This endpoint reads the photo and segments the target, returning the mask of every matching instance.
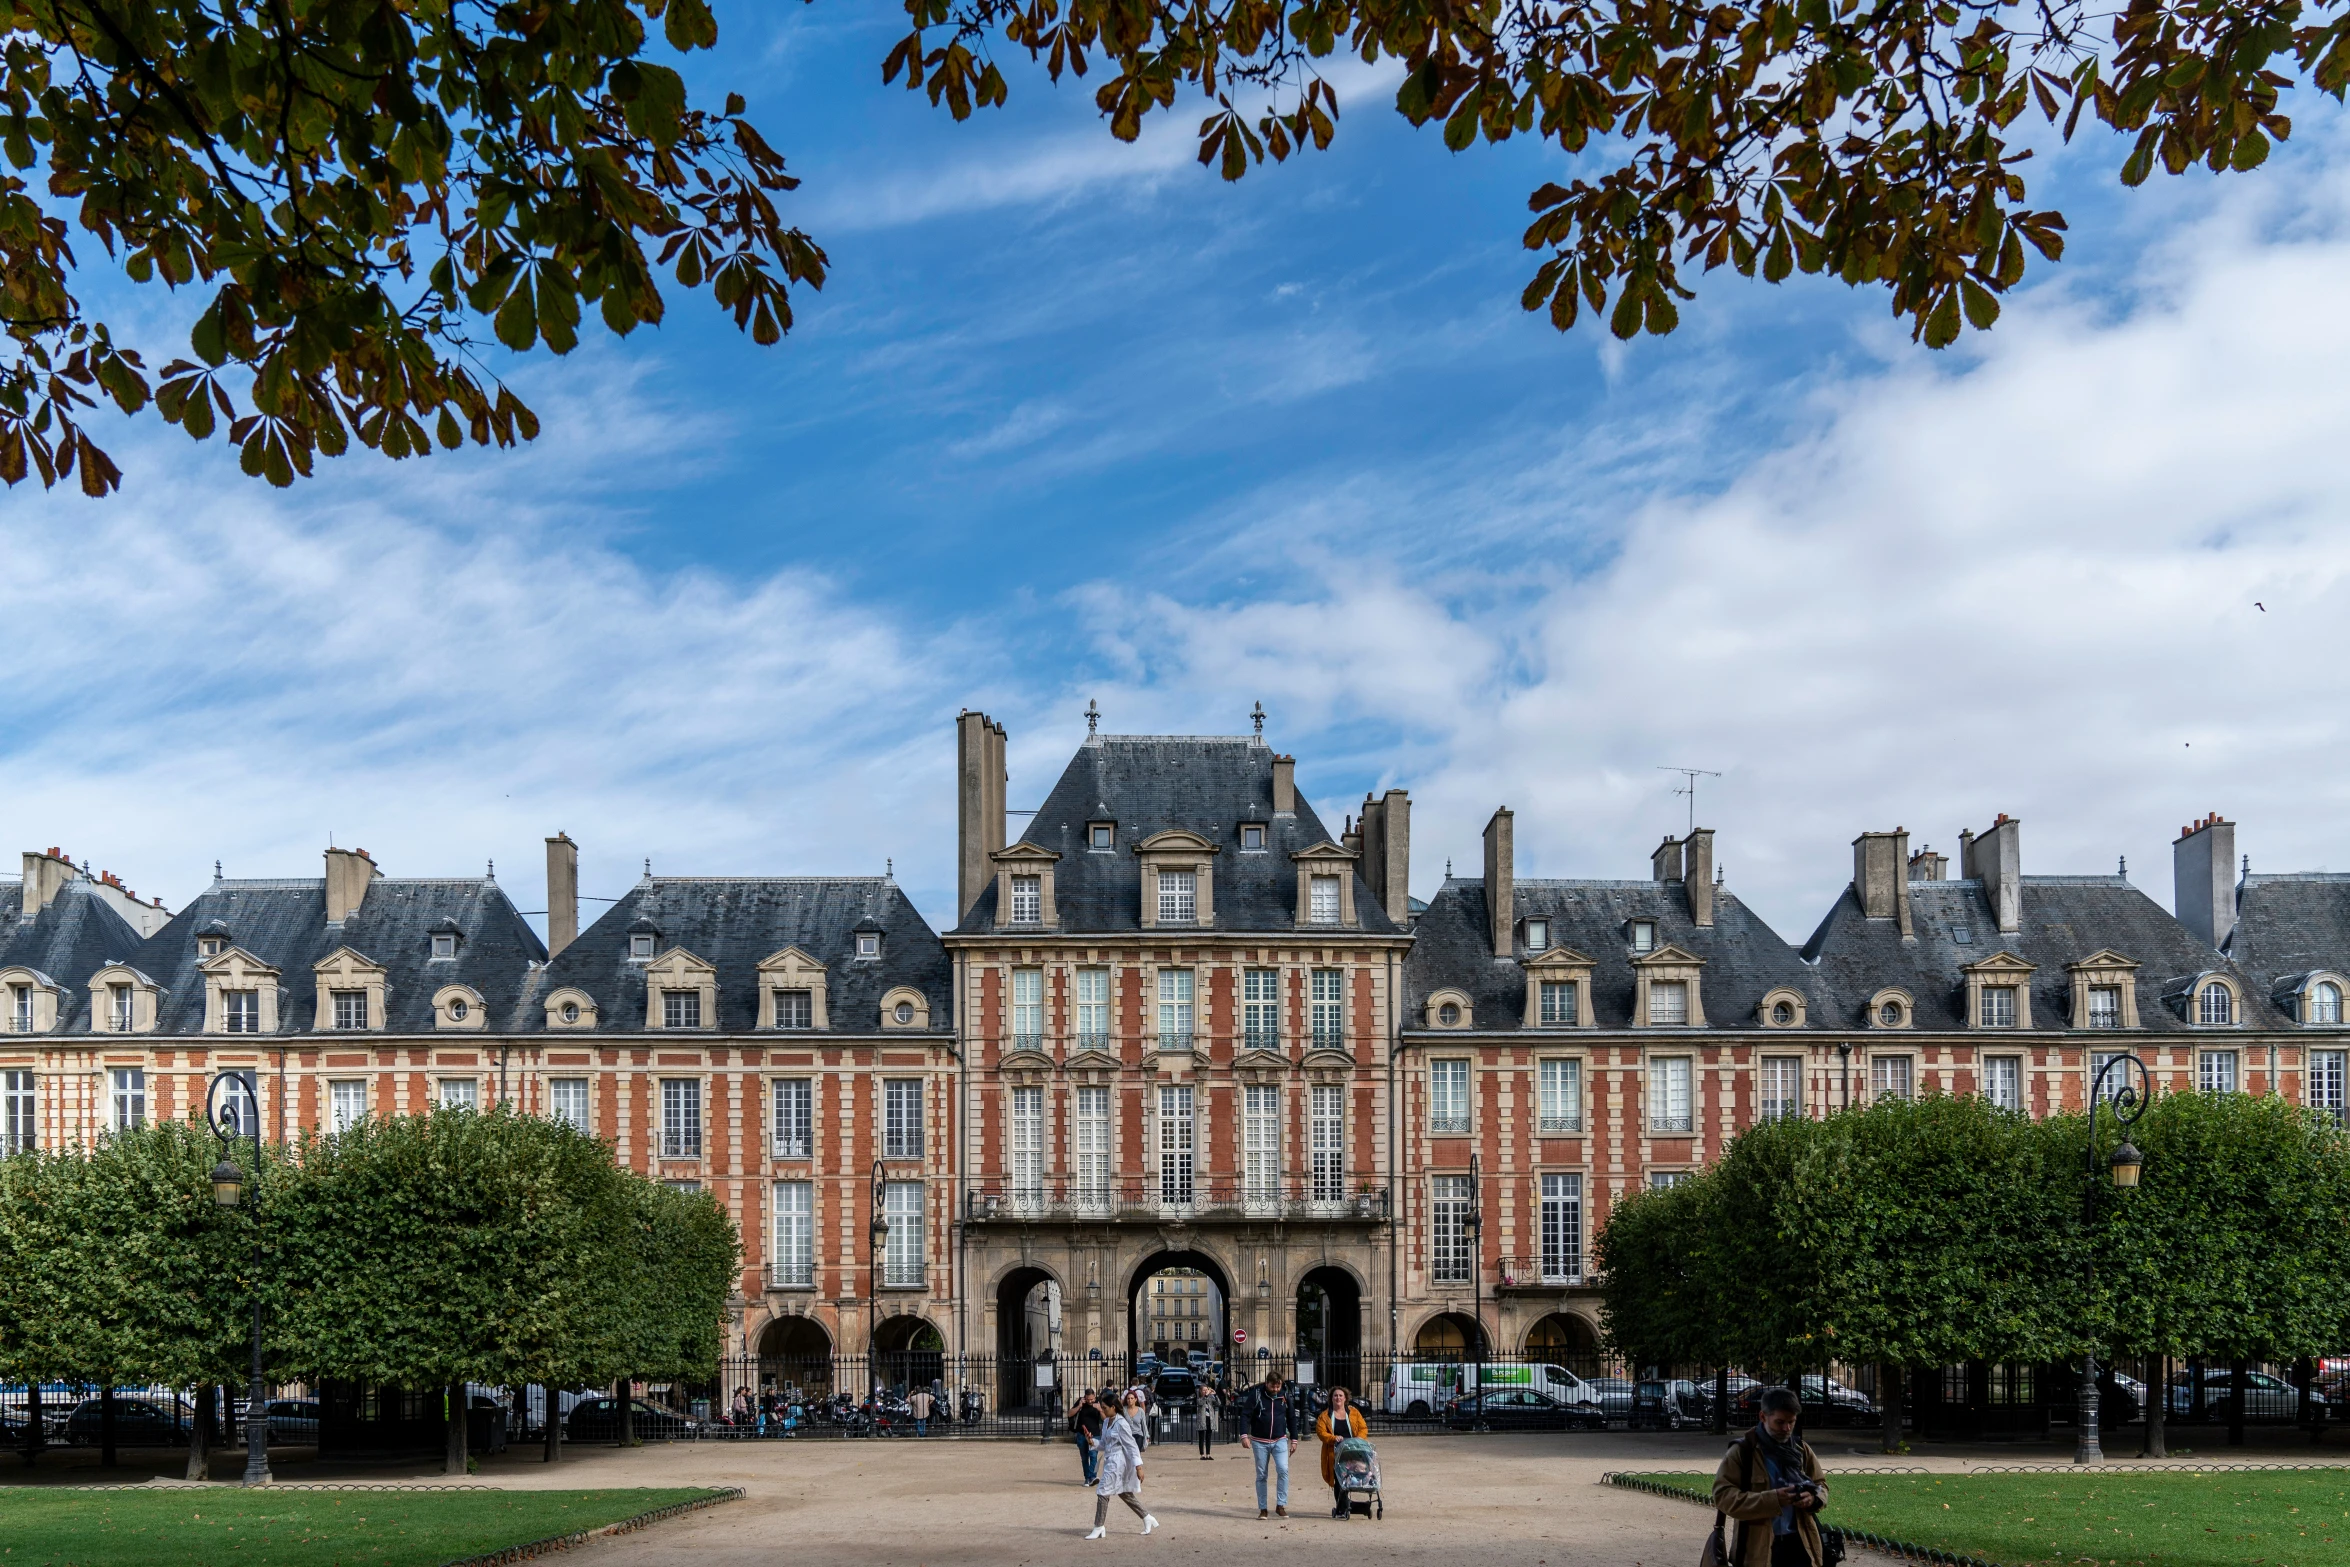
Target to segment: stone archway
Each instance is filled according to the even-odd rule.
[[[1455,1312],[1442,1312],[1432,1316],[1422,1323],[1414,1337],[1413,1352],[1416,1358],[1447,1361],[1484,1358],[1484,1334],[1477,1322],[1466,1314]]]
[[[1229,1342],[1233,1299],[1230,1275],[1222,1262],[1207,1253],[1193,1250],[1165,1250],[1144,1258],[1131,1273],[1126,1293],[1128,1365],[1146,1351],[1158,1352],[1170,1360],[1180,1360],[1194,1347],[1206,1350],[1211,1360],[1236,1359],[1236,1347]],[[1185,1295],[1168,1305],[1185,1304],[1183,1312],[1152,1317],[1148,1284],[1156,1276],[1173,1270],[1192,1270],[1203,1277],[1206,1288],[1197,1295]],[[1155,1320],[1165,1326],[1169,1335],[1161,1340],[1150,1326]],[[1199,1311],[1189,1311],[1187,1303],[1197,1300]],[[1196,1338],[1190,1331],[1192,1323],[1200,1327]]]
[[[1321,1387],[1344,1386],[1361,1396],[1361,1286],[1350,1271],[1332,1264],[1309,1269],[1299,1281],[1296,1300],[1295,1347],[1300,1379]],[[1313,1373],[1309,1380],[1303,1368],[1310,1365]]]
[[[1007,1411],[1042,1407],[1054,1394],[1050,1388],[1039,1388],[1036,1367],[1053,1364],[1064,1303],[1060,1281],[1048,1270],[1031,1264],[1009,1269],[996,1286],[996,1348],[998,1369],[997,1408]]]
[[[761,1391],[797,1392],[812,1400],[828,1395],[834,1386],[833,1343],[828,1331],[813,1318],[797,1315],[783,1315],[770,1320],[761,1331],[757,1352],[757,1373]]]
[[[904,1315],[887,1318],[875,1328],[873,1381],[896,1393],[943,1383],[945,1342],[937,1327],[919,1316]]]
[[[1575,1313],[1562,1312],[1545,1315],[1529,1328],[1523,1352],[1527,1360],[1558,1364],[1586,1379],[1598,1376],[1600,1367],[1600,1348],[1596,1332],[1588,1320]]]

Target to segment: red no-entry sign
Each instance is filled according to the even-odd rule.
[[[1245,1344],[1247,1340],[1247,1330],[1235,1328],[1232,1333],[1232,1339],[1235,1344]]]

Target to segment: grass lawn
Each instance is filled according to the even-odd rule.
[[[316,1567],[434,1567],[454,1559],[615,1522],[664,1506],[713,1494],[707,1488],[431,1492],[50,1490],[0,1487],[0,1567]]]
[[[2097,1475],[1831,1476],[1828,1520],[1909,1543],[1972,1555],[2012,1567],[2292,1567],[2350,1567],[2350,1470],[2305,1472],[2142,1472]],[[1710,1492],[1711,1475],[1653,1474],[1643,1478],[1698,1492]]]

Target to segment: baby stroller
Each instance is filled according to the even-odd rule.
[[[1351,1512],[1375,1519],[1383,1519],[1383,1503],[1380,1493],[1380,1472],[1376,1452],[1372,1444],[1363,1438],[1349,1437],[1338,1444],[1334,1458],[1336,1486]]]

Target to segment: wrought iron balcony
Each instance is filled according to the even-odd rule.
[[[1578,1286],[1583,1282],[1581,1259],[1577,1257],[1557,1257],[1507,1256],[1498,1260],[1496,1289],[1503,1292],[1554,1292]]]
[[[1195,1223],[1236,1223],[1263,1220],[1375,1223],[1387,1219],[1389,1198],[1384,1181],[1329,1182],[1295,1177],[1265,1184],[1233,1177],[1162,1183],[1157,1177],[1124,1178],[1101,1184],[1056,1177],[1034,1182],[993,1180],[973,1183],[966,1197],[966,1218],[973,1223],[1067,1222],[1154,1223],[1176,1220]]]

